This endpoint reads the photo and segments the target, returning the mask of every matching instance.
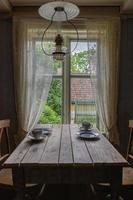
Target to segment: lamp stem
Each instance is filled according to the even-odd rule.
[[[61,22],[59,20],[57,23],[57,34],[61,35]]]

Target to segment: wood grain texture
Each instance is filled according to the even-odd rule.
[[[30,148],[31,144],[32,143],[28,141],[30,140],[26,137],[24,139],[13,152],[10,156],[6,161],[4,165],[6,166],[4,167],[9,167],[7,166],[12,167],[17,165],[21,165],[21,162],[24,157]]]
[[[71,142],[71,138],[70,134],[69,125],[66,125],[62,127],[62,133],[61,142],[60,151],[59,160],[59,164],[73,164],[74,160],[73,159],[72,147]]]
[[[96,165],[114,165],[120,165],[128,162],[125,161],[125,160],[113,146],[99,131],[100,137],[100,139],[98,140],[85,141],[87,147],[93,161],[93,164]]]
[[[133,161],[133,120],[129,120],[129,127],[130,129],[128,142],[126,156],[126,160],[131,161]]]
[[[10,127],[10,120],[8,119],[4,119],[6,120],[0,120],[0,128],[3,128]]]
[[[43,140],[37,142],[33,141],[33,143],[31,140],[30,144],[31,142],[30,146],[31,145],[28,151],[21,162],[21,164],[26,165],[24,166],[29,165],[36,166],[40,162],[41,158],[46,146],[47,142],[49,138],[47,135]],[[47,128],[52,129],[52,125],[50,124],[44,125],[46,124],[42,125],[38,124],[35,128]]]
[[[129,120],[129,128],[133,128],[133,120]]]
[[[46,138],[41,141],[37,142],[32,142],[32,144],[29,150],[24,157],[21,162],[21,164],[25,165],[25,166],[27,165],[34,166],[38,165],[39,161],[40,161],[46,145],[48,140],[48,137],[44,137]]]
[[[50,136],[45,140],[38,143],[34,143],[30,141],[26,137],[22,142],[5,162],[5,166],[12,168],[13,182],[15,190],[17,191],[18,199],[23,200],[24,198],[25,183],[42,183],[51,184],[55,183],[82,184],[86,184],[102,182],[108,182],[111,184],[111,188],[112,200],[117,200],[118,198],[119,191],[122,181],[122,167],[126,165],[127,161],[119,154],[104,136],[100,134],[100,140],[94,141],[86,140],[82,140],[78,138],[76,134],[79,129],[77,125],[54,125],[52,128],[52,132]]]
[[[12,7],[9,1],[7,0],[1,0],[0,3],[0,10],[3,11],[11,11],[12,9]]]
[[[84,141],[78,138],[76,135],[78,131],[79,130],[78,125],[71,125],[70,127],[70,131],[72,144],[72,148],[73,154],[74,164],[81,164],[81,165],[86,163],[88,165],[92,164],[92,160],[89,154]]]
[[[40,142],[34,143],[26,137],[22,142],[10,156],[5,163],[5,167],[12,167],[18,165],[33,167],[33,166],[42,167],[42,166],[47,167],[53,167],[51,166],[59,167],[66,166],[71,168],[76,167],[81,167],[86,166],[90,167],[105,166],[124,166],[129,164],[127,162],[112,145],[103,135],[99,133],[101,138],[98,140],[85,140],[81,139],[76,135],[79,130],[78,125],[53,125],[52,129],[52,133],[45,139]]]
[[[39,163],[40,163],[40,165],[50,164],[53,165],[58,165],[59,155],[60,147],[61,133],[62,129],[62,125],[55,125],[52,130],[52,132],[51,136],[50,136],[48,141],[46,145],[45,151],[44,151],[41,159]]]
[[[8,130],[10,126],[10,120],[8,119],[4,120],[0,120],[0,156],[4,156],[6,154],[10,154],[11,152],[11,141],[9,136],[9,132]]]

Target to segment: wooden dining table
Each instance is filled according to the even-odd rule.
[[[28,183],[64,184],[92,184],[106,182],[111,184],[111,191],[112,199],[114,200],[118,199],[119,193],[120,188],[122,183],[122,171],[123,167],[128,166],[127,162],[123,157],[101,133],[97,130],[99,133],[99,139],[82,139],[76,134],[79,133],[79,125],[75,124],[62,124],[58,125],[51,125],[51,133],[42,140],[37,142],[32,140],[26,136],[9,157],[3,165],[7,168],[12,168],[12,174],[14,187],[17,193],[18,200],[24,200],[24,192],[25,184]],[[48,126],[44,124],[42,128]]]

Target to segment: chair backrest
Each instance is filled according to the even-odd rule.
[[[10,120],[8,119],[4,120],[0,120],[0,156],[4,156],[6,154],[10,154],[11,152],[10,140],[9,135],[8,129],[10,126]]]
[[[128,144],[127,148],[127,152],[126,159],[130,161],[131,160],[133,160],[133,120],[129,120],[129,126],[130,130]]]

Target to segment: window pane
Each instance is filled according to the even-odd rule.
[[[90,78],[71,78],[71,123],[81,123],[84,121],[88,121],[92,123],[94,125],[96,125],[96,108],[95,95],[96,91],[95,88],[92,87]]]
[[[56,60],[54,60],[54,66],[53,75],[57,75],[61,76],[62,74],[63,69],[62,71],[63,68],[63,64],[62,61]]]
[[[42,113],[41,112],[41,116],[39,122],[39,123],[44,124],[51,123],[55,124],[53,123],[61,123],[62,121],[62,115],[61,117],[62,109],[62,79],[60,78],[56,79],[58,78],[53,78],[53,81],[52,81],[48,97],[46,105],[44,105],[44,109]]]
[[[91,74],[95,75],[96,74],[97,56],[97,42],[95,41],[90,41],[88,42],[84,40],[83,41],[79,41],[78,44],[77,48],[71,53],[71,74],[89,74],[87,75]],[[76,44],[76,42],[75,41],[71,41],[71,49],[74,49],[74,47]]]

